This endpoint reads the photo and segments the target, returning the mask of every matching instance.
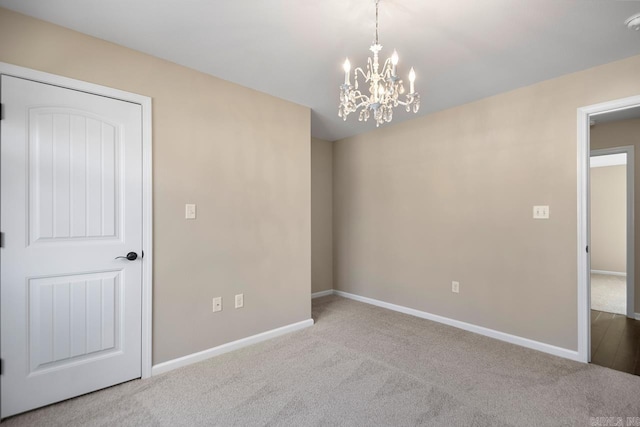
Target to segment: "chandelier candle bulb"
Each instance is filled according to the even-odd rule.
[[[394,51],[391,58],[392,64],[392,76],[395,77],[396,75],[397,70],[397,66],[399,58],[396,50],[394,50]]]
[[[411,67],[409,75],[410,85],[410,94],[413,94],[414,92],[414,84],[416,76],[413,67]]]
[[[348,59],[348,58],[344,61],[343,68],[345,72],[345,85],[349,85],[350,83],[349,75],[350,69],[350,63]]]

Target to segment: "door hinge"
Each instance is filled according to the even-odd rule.
[[[589,247],[587,244],[586,248],[586,252],[589,253]]]
[[[2,104],[0,104],[0,120],[4,119],[4,105]]]
[[[3,375],[4,373],[4,363],[3,359],[0,359],[0,375]]]

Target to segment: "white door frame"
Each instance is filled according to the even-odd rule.
[[[143,234],[142,238],[144,257],[142,264],[142,278],[141,367],[142,378],[147,378],[151,376],[152,359],[152,270],[153,257],[152,234],[152,132],[152,102],[150,97],[140,95],[56,75],[30,69],[6,63],[0,61],[0,75],[6,75],[25,79],[116,99],[141,105],[142,109],[142,151],[143,163],[142,167],[143,201]]]
[[[634,146],[621,146],[602,149],[590,150],[590,157],[625,153],[627,158],[626,169],[626,253],[626,315],[631,318],[635,318],[635,257],[634,253],[635,243],[634,216]]]
[[[578,360],[586,363],[590,361],[591,356],[590,345],[590,291],[589,287],[590,265],[590,259],[586,249],[590,243],[589,188],[590,190],[589,176],[590,142],[589,138],[590,130],[590,118],[609,112],[636,107],[640,107],[640,96],[634,96],[578,108],[577,113],[577,232],[577,259],[578,269],[577,273],[578,281],[577,286],[578,356]]]

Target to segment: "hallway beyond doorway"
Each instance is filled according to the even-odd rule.
[[[628,318],[624,315],[591,310],[591,352],[592,356],[591,363],[631,374],[640,375],[640,321]]]
[[[591,309],[615,314],[626,315],[626,276],[620,276],[599,274],[591,272]]]

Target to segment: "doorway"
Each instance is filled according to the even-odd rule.
[[[0,63],[0,80],[3,115],[0,125],[0,148],[2,249],[0,253],[1,297],[2,418],[125,381],[150,375],[151,357],[151,280],[150,127],[150,99],[140,96]]]
[[[640,321],[636,320],[638,310],[635,267],[635,206],[637,198],[635,192],[635,148],[640,145],[640,97],[635,97],[578,109],[578,226],[578,308],[578,350],[580,360],[639,375],[640,369],[637,356],[640,352]]]
[[[590,275],[591,291],[591,309],[612,314],[634,317],[634,228],[633,220],[634,190],[634,146],[594,149],[593,148],[613,143],[606,138],[608,132],[619,128],[610,126],[602,135],[595,131],[591,138],[590,175],[590,229],[591,243],[590,247],[591,265]],[[591,126],[592,131],[596,123],[595,120]]]

